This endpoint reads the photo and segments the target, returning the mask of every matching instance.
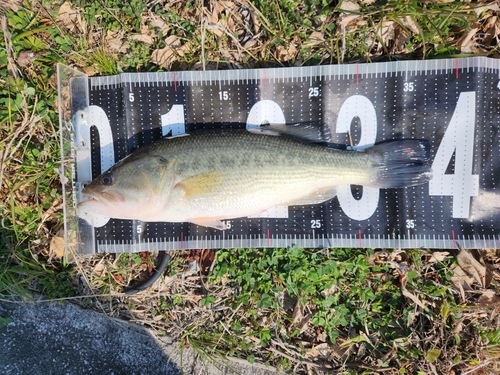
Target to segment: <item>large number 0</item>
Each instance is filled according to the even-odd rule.
[[[80,120],[76,128],[76,166],[78,173],[78,181],[88,183],[92,178],[92,171],[90,137],[91,127],[94,126],[99,134],[100,147],[101,173],[109,169],[115,162],[113,142],[113,136],[108,117],[103,109],[100,106],[90,105],[86,112],[87,117]],[[100,227],[106,224],[110,218],[95,214],[87,214],[81,213],[82,217],[84,218],[95,227]]]
[[[465,92],[460,94],[455,111],[444,135],[432,165],[433,173],[433,178],[429,183],[429,194],[440,196],[453,196],[453,201],[452,216],[455,218],[466,218],[469,216],[470,204],[470,197],[478,195],[479,186],[478,175],[472,175],[474,143],[475,115],[475,92]],[[454,174],[446,174],[446,170],[454,153],[455,155]]]
[[[343,103],[338,116],[336,128],[336,133],[344,133],[350,131],[352,120],[355,116],[359,118],[361,125],[361,137],[359,143],[353,149],[359,150],[373,145],[376,141],[377,127],[377,121],[375,108],[369,99],[360,95],[355,95],[350,97]],[[377,208],[379,200],[379,188],[363,187],[362,197],[358,200],[353,197],[351,190],[350,185],[340,185],[337,190],[337,196],[341,207],[347,216],[355,220],[365,220],[371,217]]]

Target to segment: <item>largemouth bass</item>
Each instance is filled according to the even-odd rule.
[[[259,214],[274,206],[307,205],[320,203],[333,198],[336,194],[336,187],[342,183],[384,188],[398,188],[412,186],[427,182],[431,177],[428,142],[417,140],[388,141],[362,151],[341,150],[322,144],[307,142],[285,135],[258,134],[245,130],[196,131],[191,135],[162,140],[138,149],[98,177],[82,190],[82,200],[78,205],[79,212],[92,213],[119,219],[133,219],[149,222],[187,222],[223,230],[223,220]]]

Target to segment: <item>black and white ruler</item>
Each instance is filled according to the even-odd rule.
[[[206,128],[254,127],[263,124],[303,123],[327,124],[330,142],[349,145],[349,133],[354,147],[360,149],[379,142],[397,138],[428,139],[431,143],[433,178],[428,184],[405,189],[380,189],[343,186],[335,198],[322,204],[311,206],[276,207],[257,217],[233,219],[226,222],[228,228],[224,232],[187,223],[148,223],[145,227],[136,221],[96,218],[93,225],[77,221],[81,252],[89,253],[202,248],[281,247],[296,245],[303,247],[452,248],[462,245],[469,248],[499,248],[500,239],[500,59],[472,58],[423,61],[403,61],[382,63],[242,70],[145,73],[126,73],[114,76],[73,79],[71,95],[87,95],[85,107],[74,106],[73,153],[76,171],[74,185],[76,198],[82,186],[137,148],[147,145],[164,136],[173,136]]]

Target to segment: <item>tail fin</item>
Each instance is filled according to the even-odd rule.
[[[367,153],[370,154],[374,170],[371,185],[382,188],[397,188],[413,186],[428,182],[432,177],[431,167],[428,165],[430,156],[430,144],[428,141],[408,139],[381,143],[366,150]]]

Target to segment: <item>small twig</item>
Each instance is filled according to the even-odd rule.
[[[465,375],[469,374],[474,373],[479,369],[488,365],[492,362],[492,360],[488,360],[484,362],[469,370],[460,374]]]
[[[274,367],[270,366],[260,363],[255,362],[251,364],[246,360],[244,359],[236,358],[238,357],[225,356],[225,358],[233,362],[245,365],[247,366],[250,365],[257,368],[268,371],[277,372],[279,371]]]
[[[313,362],[308,361],[301,359],[297,359],[291,356],[281,352],[275,348],[269,347],[270,348],[265,348],[268,350],[279,355],[288,359],[294,362],[303,364],[308,365],[314,367],[320,367],[319,365]]]

